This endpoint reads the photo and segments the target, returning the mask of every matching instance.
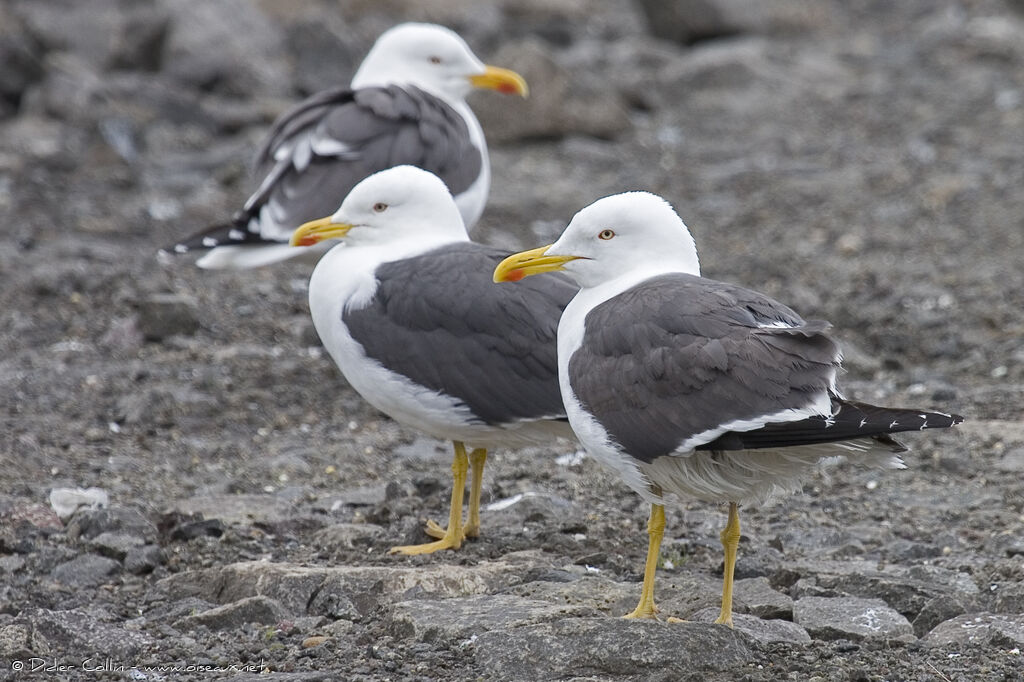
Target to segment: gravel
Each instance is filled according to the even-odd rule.
[[[453,2],[249,3],[5,0],[0,6],[0,420],[0,680],[20,679],[27,670],[63,679],[404,680],[1020,680],[1024,621],[1024,192],[1024,17],[1017,2],[908,0],[898,3],[744,3],[733,0],[663,3],[635,0]],[[459,30],[485,61],[523,70],[533,95],[517,102],[487,92],[471,98],[492,144],[493,188],[477,237],[510,250],[550,242],[578,208],[610,192],[646,188],[670,198],[695,234],[706,275],[764,290],[811,318],[829,319],[847,349],[846,393],[857,399],[962,413],[968,420],[957,430],[906,435],[908,470],[882,473],[848,463],[830,464],[792,496],[742,513],[734,630],[714,625],[721,586],[723,507],[682,500],[669,507],[656,595],[662,614],[689,622],[632,622],[617,618],[635,607],[646,548],[647,508],[613,476],[566,443],[492,455],[484,477],[483,534],[456,552],[413,558],[387,555],[392,545],[424,541],[423,524],[447,514],[450,447],[403,428],[364,404],[339,375],[310,327],[304,289],[313,264],[299,261],[249,272],[200,271],[187,259],[158,262],[156,249],[234,212],[254,187],[249,158],[275,116],[313,89],[346,81],[377,33],[402,19],[442,21]]]

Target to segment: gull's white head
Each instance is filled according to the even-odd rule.
[[[327,239],[341,239],[353,246],[391,244],[410,239],[426,244],[468,240],[466,229],[453,197],[441,179],[429,172],[413,166],[404,165],[377,172],[358,183],[345,198],[340,207],[332,216],[309,222],[299,227],[292,235],[291,242],[292,246],[308,246]]]
[[[527,275],[556,270],[564,270],[583,288],[593,287],[622,276],[649,275],[677,272],[700,275],[699,261],[694,241],[688,229],[669,203],[659,196],[646,192],[629,192],[603,198],[584,208],[575,215],[559,239],[551,245],[511,256],[502,263],[495,272],[495,281],[515,280]]]
[[[461,101],[474,87],[492,89],[507,93],[527,95],[526,82],[514,71],[486,65],[473,53],[463,39],[452,30],[438,25],[419,23],[404,23],[390,29],[380,36],[360,66],[351,83],[353,88],[399,84],[413,85],[448,100]]]

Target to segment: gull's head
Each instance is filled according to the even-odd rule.
[[[462,100],[474,88],[492,89],[501,92],[526,96],[528,92],[525,80],[514,71],[484,64],[470,49],[463,39],[452,30],[438,25],[419,23],[404,23],[390,29],[380,36],[362,63],[351,83],[353,88],[399,84],[410,84],[451,100]]]
[[[353,188],[333,215],[306,223],[294,231],[290,241],[292,246],[310,246],[326,239],[341,239],[354,246],[381,244],[392,244],[401,240],[414,239],[425,243],[468,240],[463,221],[453,198],[443,181],[430,172],[411,166],[397,166],[368,176]]]
[[[494,281],[516,281],[526,276],[543,272],[564,271],[583,288],[593,287],[620,277],[641,273],[660,274],[670,272],[682,272],[699,275],[699,263],[694,241],[686,226],[669,203],[659,196],[645,192],[629,192],[603,198],[584,208],[575,215],[559,239],[551,245],[513,255],[503,261],[495,271]]]

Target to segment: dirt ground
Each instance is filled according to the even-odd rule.
[[[385,3],[2,0],[0,12],[0,351],[0,679],[488,680],[1024,680],[1024,31],[1021,3],[997,0],[797,3],[679,2],[690,14],[648,18],[656,3],[490,1],[473,5],[390,0]],[[569,444],[493,454],[486,469],[482,537],[457,551],[413,559],[387,555],[390,545],[424,541],[423,522],[447,513],[450,447],[407,430],[360,402],[318,344],[305,301],[309,261],[241,272],[201,271],[188,259],[159,264],[155,249],[231,213],[255,186],[246,164],[274,116],[315,88],[346,81],[376,34],[403,19],[431,19],[457,28],[485,61],[521,70],[533,90],[525,103],[477,93],[471,100],[492,143],[493,187],[477,237],[512,250],[548,243],[583,205],[609,193],[646,188],[670,199],[695,235],[706,275],[763,290],[809,317],[831,320],[846,352],[845,392],[862,400],[958,412],[967,418],[957,430],[906,435],[908,470],[883,473],[840,462],[809,479],[799,494],[742,513],[736,631],[705,622],[719,598],[725,508],[684,500],[670,507],[657,594],[663,614],[689,618],[690,623],[632,623],[617,618],[635,605],[646,546],[646,508],[624,485]],[[52,489],[92,487],[105,491],[109,505],[60,520],[50,506]]]

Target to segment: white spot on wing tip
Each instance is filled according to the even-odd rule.
[[[176,244],[174,247],[174,252],[179,254],[188,252],[189,248],[184,244]]]
[[[235,229],[231,229],[228,235],[230,240],[240,241],[245,238],[245,234],[241,230]]]
[[[202,242],[203,246],[208,247],[216,247],[218,244],[218,240],[212,237],[203,237]]]

